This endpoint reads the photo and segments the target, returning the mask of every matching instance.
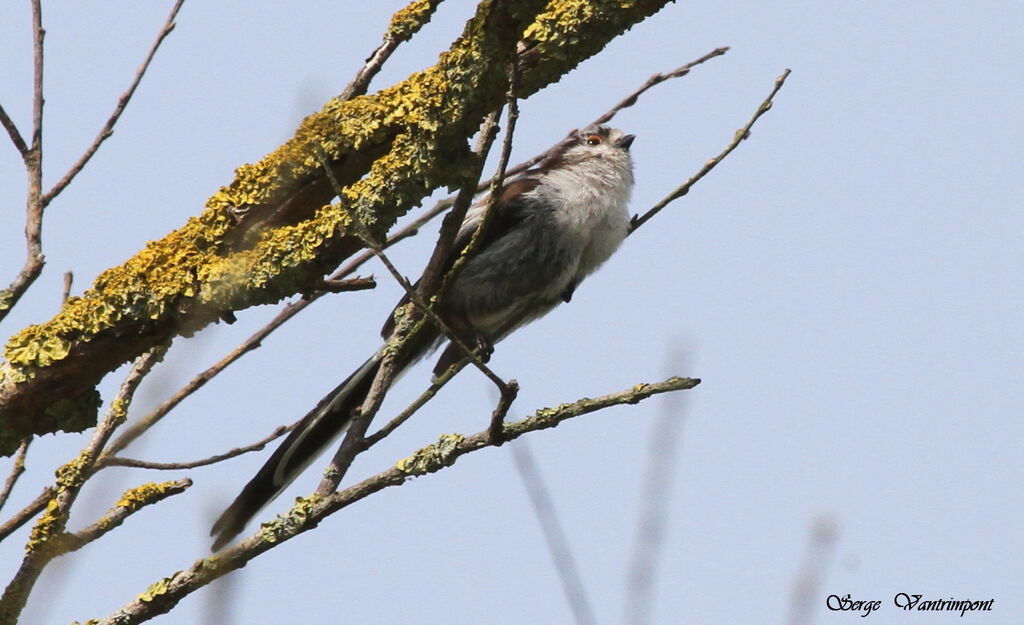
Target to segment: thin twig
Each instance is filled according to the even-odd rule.
[[[595,625],[597,621],[593,609],[589,600],[566,534],[556,512],[553,500],[542,479],[526,440],[511,446],[513,459],[519,475],[526,490],[533,510],[544,535],[546,543],[576,625]]]
[[[374,52],[367,58],[365,63],[339,97],[340,100],[348,100],[366,93],[370,83],[382,68],[384,64],[401,43],[409,40],[422,26],[428,22],[441,0],[428,0],[425,6],[415,6],[423,3],[415,1],[402,10],[395,14],[382,42]],[[416,20],[409,20],[410,14],[415,10]],[[399,24],[398,18],[402,20]]]
[[[499,387],[500,394],[498,402],[492,413],[490,421],[489,431],[493,441],[497,445],[501,445],[504,441],[504,421],[511,406],[517,396],[519,388],[518,382],[512,378],[504,387]]]
[[[421,329],[417,328],[407,335],[400,337],[398,332],[388,341],[395,344],[394,349],[387,349],[366,396],[348,427],[344,438],[324,471],[323,477],[317,487],[315,494],[325,496],[335,492],[356,457],[364,448],[363,441],[371,421],[378,411],[386,393],[398,371],[397,361],[399,357],[400,348],[404,340]]]
[[[489,202],[482,217],[481,222],[463,257],[463,261],[473,255],[482,239],[482,233],[486,231],[493,216],[504,183],[513,145],[513,139],[519,114],[518,101],[516,95],[519,83],[518,64],[512,63],[509,72],[509,88],[507,94],[507,116],[506,131],[496,173],[492,178]],[[500,445],[504,440],[503,422],[507,414],[518,394],[519,384],[514,378],[505,383],[497,385],[500,395],[498,403],[492,413],[489,428],[493,441]],[[452,273],[455,274],[459,269],[455,266]]]
[[[431,399],[463,368],[467,365],[467,360],[454,365],[432,381],[429,387],[403,410],[386,424],[373,434],[363,438],[362,450],[367,449],[386,437],[399,427]]]
[[[623,109],[634,105],[640,96],[653,87],[670,79],[686,76],[692,68],[718,56],[725,54],[730,48],[726,46],[718,48],[697,59],[666,73],[653,74],[645,83],[618,103],[594,120],[591,124],[604,124],[610,121],[619,112]],[[528,160],[508,168],[507,175],[511,177],[523,172],[547,159],[552,153],[559,148],[562,141]],[[569,133],[563,140],[570,138],[573,133]]]
[[[331,293],[337,293],[357,291],[373,289],[377,286],[375,280],[372,276],[364,278],[356,278],[344,280],[324,279],[319,285],[320,290]]]
[[[157,51],[166,37],[172,32],[175,26],[175,19],[185,0],[177,0],[144,60],[138,69],[132,82],[129,87],[119,98],[113,111],[91,144],[58,182],[47,192],[42,197],[43,206],[47,205],[68,186],[73,179],[78,175],[94,155],[105,140],[112,136],[114,127],[134,94]]]
[[[595,120],[592,124],[604,124],[611,120],[617,113],[626,108],[633,106],[644,92],[667,80],[685,76],[695,67],[716,57],[724,55],[730,49],[727,45],[714,50],[697,59],[668,72],[654,74],[640,87]]]
[[[57,490],[51,486],[46,486],[35,500],[34,500],[0,526],[0,542],[5,539],[28,521],[42,512]]]
[[[655,598],[654,590],[659,557],[663,555],[665,537],[670,507],[672,485],[675,477],[679,435],[685,415],[684,396],[670,395],[662,400],[662,408],[654,424],[647,453],[646,468],[639,499],[640,512],[634,546],[627,573],[623,620],[626,625],[644,625],[651,622]],[[669,363],[672,369],[677,370],[685,367],[681,357],[676,357]]]
[[[41,165],[41,147],[43,127],[43,109],[44,105],[43,86],[44,56],[44,45],[45,31],[42,25],[41,0],[31,0],[33,43],[33,75],[32,138],[30,151],[35,152]]]
[[[749,137],[750,130],[759,118],[771,109],[774,97],[782,87],[792,70],[786,69],[775,81],[773,88],[766,99],[762,102],[747,124],[735,133],[733,139],[721,153],[706,162],[699,171],[641,216],[635,215],[631,221],[631,233],[640,227],[671,202],[687,194],[692,186],[707,174],[735,149],[744,140]]]
[[[794,580],[789,609],[789,617],[785,622],[789,625],[812,625],[816,614],[820,611],[821,587],[831,563],[838,534],[837,522],[829,516],[822,516],[814,521],[809,533],[807,546],[803,562]]]
[[[519,112],[516,92],[519,84],[518,67],[514,62],[508,69],[508,88],[506,94],[507,115],[505,133],[496,173],[490,180],[489,196],[480,221],[469,243],[456,261],[447,272],[439,288],[433,285],[428,285],[425,279],[421,282],[419,294],[424,299],[436,292],[438,298],[442,298],[447,290],[452,285],[467,262],[474,256],[491,221],[503,187],[511,154]],[[460,229],[472,197],[475,193],[473,187],[479,188],[479,172],[475,183],[461,188],[455,207],[449,217],[456,233]],[[488,375],[486,367],[481,369],[498,389],[502,402],[494,414],[504,416],[518,392],[518,384],[513,380],[507,383],[495,375]],[[494,139],[493,133],[496,129],[497,110],[484,124],[477,153],[485,157]],[[435,250],[432,262],[451,253],[450,245],[454,242],[454,232],[446,242],[450,247],[442,251],[440,243]],[[460,343],[456,343],[466,356],[479,368],[473,353]],[[492,417],[492,426],[496,435],[500,435],[500,426],[494,426]]]
[[[64,273],[63,280],[63,285],[61,303],[64,304],[70,296],[71,291],[73,283],[73,271],[68,271]]]
[[[25,459],[28,448],[32,441],[32,437],[26,437],[20,445],[17,451],[11,471],[6,480],[2,491],[0,491],[0,511],[4,507],[16,483],[25,470]]]
[[[252,444],[232,449],[227,452],[198,460],[185,462],[155,462],[117,456],[104,457],[98,465],[98,469],[110,466],[120,466],[158,470],[177,470],[190,469],[213,464],[248,453],[264,449],[267,444],[293,430],[296,424],[286,426],[279,426],[271,434]]]
[[[6,130],[13,144],[21,156],[23,160],[27,160],[29,149],[15,124],[1,104],[0,105],[0,123]]]
[[[289,512],[262,526],[258,531],[232,546],[163,578],[158,593],[145,593],[126,604],[105,618],[97,620],[95,625],[134,625],[169,611],[186,596],[224,575],[245,565],[258,555],[316,526],[330,515],[384,489],[408,483],[410,477],[434,473],[451,466],[462,456],[492,446],[490,431],[486,429],[471,436],[446,435],[437,443],[425,447],[387,469],[343,490],[324,496],[315,496],[298,500]],[[615,405],[634,404],[656,394],[689,389],[697,385],[698,379],[670,378],[662,382],[636,385],[627,390],[596,398],[589,398],[538,411],[528,418],[505,424],[509,440],[531,432],[554,427],[568,420]]]

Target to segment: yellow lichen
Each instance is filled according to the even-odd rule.
[[[456,452],[460,443],[464,440],[464,436],[460,434],[444,434],[439,438],[438,442],[420,449],[412,455],[397,462],[395,468],[409,475],[421,475],[438,470],[439,468],[453,464],[457,457]]]
[[[60,534],[63,530],[66,520],[59,510],[58,500],[54,497],[49,500],[43,513],[36,522],[31,530],[29,539],[25,546],[26,552],[31,552],[41,548],[54,537]]]
[[[424,25],[429,22],[440,0],[415,0],[404,8],[399,10],[392,16],[388,30],[388,34],[393,38],[400,41],[408,40]]]
[[[144,592],[139,595],[139,600],[143,602],[150,602],[167,593],[170,589],[174,576],[170,576],[162,579],[149,586]]]
[[[322,497],[315,494],[310,496],[296,498],[295,503],[288,513],[279,516],[273,520],[261,524],[261,535],[266,542],[273,543],[279,542],[283,536],[289,536],[295,534],[299,526],[305,523],[311,514],[315,506],[322,501]]]
[[[127,508],[134,511],[159,499],[167,495],[169,490],[175,489],[179,488],[179,483],[175,481],[170,481],[161,483],[146,483],[128,490],[122,494],[121,498],[116,502],[115,507]]]

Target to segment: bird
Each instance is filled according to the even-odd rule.
[[[435,307],[437,314],[457,333],[470,338],[469,343],[488,356],[492,347],[517,329],[545,315],[561,303],[569,303],[576,288],[617,250],[630,231],[628,206],[634,182],[631,148],[635,135],[597,124],[570,132],[537,167],[512,178],[499,190],[493,203],[486,198],[468,209],[444,268],[450,269],[483,223],[474,255],[469,258]],[[301,420],[213,525],[213,551],[221,549],[241,533],[245,525],[307,468],[346,429],[366,397],[383,358],[383,347],[340,383]],[[395,367],[398,374],[439,347],[446,339],[441,330],[429,322]],[[461,347],[450,342],[441,354],[432,372],[438,377],[465,358]],[[394,314],[381,330],[385,341],[395,330]],[[410,301],[406,294],[395,310]],[[491,212],[485,223],[484,216],[489,206]]]

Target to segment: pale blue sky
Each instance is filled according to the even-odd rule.
[[[651,93],[613,123],[637,135],[634,211],[646,209],[723,147],[788,66],[794,73],[748,141],[688,195],[642,229],[563,307],[497,347],[492,367],[522,384],[515,414],[680,373],[704,379],[688,394],[666,544],[653,612],[655,623],[783,623],[812,522],[824,514],[839,526],[836,548],[814,611],[818,624],[858,618],[823,609],[829,593],[884,601],[874,621],[937,625],[961,621],[956,614],[903,614],[890,605],[896,592],[995,600],[994,611],[971,619],[989,624],[1018,622],[1024,614],[1020,485],[1024,480],[1022,407],[1024,218],[1020,205],[1023,4],[995,2],[702,2],[672,4],[543,93],[523,103],[514,156],[525,159],[596,116],[645,79],[728,44],[730,53]],[[46,272],[1,330],[4,336],[56,312],[64,270],[74,269],[78,292],[99,273],[185,221],[242,163],[255,161],[288,137],[301,118],[345,87],[400,2],[188,3],[114,135],[72,187],[50,207],[45,225]],[[448,471],[378,494],[249,564],[231,588],[235,623],[570,623],[570,615],[507,448],[473,454]],[[377,345],[377,329],[400,292],[377,267],[378,290],[323,299],[178,409],[130,454],[154,460],[196,459],[250,441],[301,415]],[[528,438],[565,522],[600,624],[619,621],[649,437],[661,405],[654,400],[585,417]],[[210,521],[266,458],[257,454],[195,472],[190,492],[135,516],[116,532],[62,562],[44,579],[24,623],[62,623],[107,615],[152,583],[206,554]],[[47,180],[54,181],[95,134],[162,23],[170,2],[47,3]],[[493,391],[469,370],[406,428],[355,465],[350,480],[377,471],[443,432],[474,432],[486,426]],[[264,323],[276,311],[263,307],[180,343],[140,393],[138,410],[153,405]],[[30,77],[27,2],[0,5],[0,102],[27,127]],[[396,54],[374,86],[387,85],[428,64],[456,36],[474,3],[448,0],[425,31]],[[6,284],[22,263],[23,176],[14,148],[0,144],[0,201],[7,226],[0,233],[0,280]],[[83,440],[65,434],[36,442],[14,504],[30,500]],[[118,469],[89,484],[72,526],[89,524],[130,485],[181,476]],[[157,624],[228,623],[209,613],[216,585],[192,596]],[[422,269],[433,233],[399,248],[393,256],[407,275]],[[407,374],[384,407],[391,415],[426,385],[428,369]],[[20,558],[22,535],[0,544],[0,571],[7,580]],[[315,468],[266,512],[271,515],[317,484]],[[666,371],[670,352],[684,352],[683,370]],[[107,396],[120,380],[113,375],[102,386]]]

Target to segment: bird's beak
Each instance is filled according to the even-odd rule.
[[[629,150],[629,149],[635,138],[635,135],[629,134],[624,136],[615,142],[615,146],[622,149]]]

